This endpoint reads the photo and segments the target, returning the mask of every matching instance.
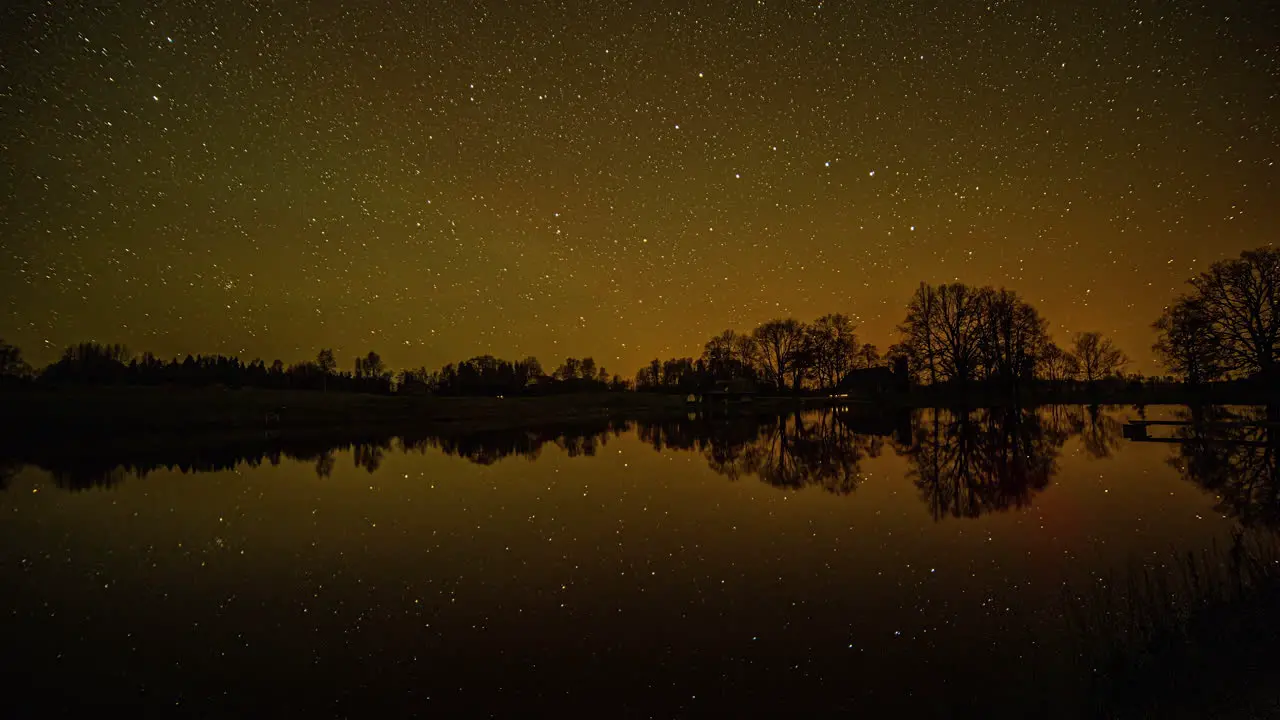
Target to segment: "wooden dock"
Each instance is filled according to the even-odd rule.
[[[1123,425],[1122,432],[1124,439],[1136,442],[1170,443],[1201,442],[1263,447],[1270,445],[1270,429],[1280,427],[1280,422],[1262,421],[1207,421],[1203,422],[1162,420],[1132,420]],[[1151,437],[1149,430],[1153,427],[1187,427],[1203,431],[1224,430],[1257,429],[1267,431],[1268,440],[1253,440],[1194,436],[1188,437]]]

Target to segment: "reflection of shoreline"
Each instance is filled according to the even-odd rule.
[[[1033,409],[992,408],[967,411],[921,410],[913,423],[914,433],[909,443],[898,443],[894,449],[909,460],[911,478],[936,521],[946,517],[977,517],[985,513],[1029,506],[1034,495],[1046,489],[1058,469],[1057,459],[1063,445],[1071,437],[1080,436],[1086,453],[1097,458],[1108,457],[1119,444],[1121,424],[1095,406],[1047,406]]]
[[[755,418],[751,422],[699,417],[673,420],[659,423],[640,423],[638,430],[640,437],[658,450],[669,448],[701,452],[712,470],[733,480],[752,475],[774,487],[796,489],[813,486],[835,494],[848,494],[855,490],[861,479],[860,463],[865,457],[878,457],[886,437],[895,431],[895,421],[902,424],[910,422],[907,414],[897,416],[859,412],[847,409],[824,409],[803,413],[792,413]]]
[[[588,454],[597,437],[610,433],[620,433],[632,424],[621,420],[605,420],[534,429],[494,430],[467,433],[310,431],[259,432],[249,435],[138,436],[123,444],[113,439],[94,442],[73,439],[68,442],[2,446],[0,454],[0,487],[23,465],[31,465],[49,472],[59,488],[73,490],[112,486],[130,476],[141,477],[159,470],[174,470],[186,473],[229,471],[241,465],[280,464],[281,460],[315,463],[318,477],[328,477],[334,468],[334,453],[352,451],[356,465],[374,473],[387,452],[427,451],[428,447],[484,465],[515,454],[534,458],[546,442],[554,442],[572,454]],[[14,468],[6,476],[5,467]]]
[[[880,412],[864,406],[759,415],[690,413],[643,419],[606,419],[549,426],[452,433],[283,433],[216,442],[193,435],[180,445],[154,438],[130,445],[70,443],[13,448],[11,467],[29,464],[49,471],[58,487],[70,490],[113,486],[129,476],[143,476],[158,470],[203,472],[231,470],[241,465],[278,464],[284,459],[313,464],[318,477],[327,477],[335,470],[335,452],[350,451],[356,466],[375,473],[387,452],[440,452],[486,466],[513,455],[535,460],[549,443],[572,457],[593,455],[612,438],[631,430],[657,451],[673,450],[699,453],[713,471],[732,480],[752,477],[779,489],[819,488],[836,495],[852,494],[863,481],[863,460],[880,456],[886,445],[908,461],[908,474],[934,518],[969,517],[1027,506],[1057,473],[1057,457],[1067,438],[1080,436],[1085,452],[1096,457],[1110,456],[1120,441],[1121,423],[1096,407],[1052,406],[1030,409],[931,410]],[[14,471],[0,472],[0,483]]]
[[[1188,424],[1175,427],[1172,436],[1178,443],[1170,446],[1169,462],[1182,476],[1218,497],[1217,511],[1246,525],[1280,526],[1280,435],[1270,428],[1280,410],[1274,407],[1245,406],[1241,407],[1205,407],[1181,409],[1175,417]]]
[[[94,443],[78,438],[42,443],[5,442],[0,454],[0,488],[6,487],[23,464],[48,470],[58,487],[70,490],[112,486],[127,478],[166,469],[193,473],[231,470],[241,465],[278,464],[284,459],[312,463],[321,477],[332,474],[336,452],[351,451],[356,465],[374,473],[387,452],[436,451],[486,465],[514,455],[534,460],[550,442],[571,456],[590,456],[611,438],[634,428],[641,439],[659,451],[669,449],[701,453],[711,470],[732,480],[751,476],[780,489],[820,488],[834,494],[852,494],[861,482],[863,460],[880,456],[886,443],[909,463],[908,475],[934,518],[969,517],[1026,506],[1053,480],[1060,451],[1069,438],[1079,437],[1084,452],[1093,457],[1110,457],[1122,441],[1122,423],[1097,407],[1045,406],[1034,409],[925,410],[881,414],[864,408],[832,408],[767,415],[665,415],[642,419],[606,418],[530,428],[497,428],[480,432],[379,432],[285,431],[232,435],[143,435]],[[1259,407],[1225,408],[1181,409],[1177,416],[1190,424],[1176,428],[1169,463],[1184,477],[1219,497],[1218,511],[1247,523],[1280,526],[1280,439],[1265,426],[1231,425],[1272,419],[1275,413]]]

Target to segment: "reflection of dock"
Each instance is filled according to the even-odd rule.
[[[1152,420],[1131,420],[1123,426],[1122,432],[1125,439],[1136,442],[1173,443],[1200,442],[1262,447],[1269,445],[1269,432],[1265,434],[1266,439],[1247,439],[1228,437],[1214,437],[1211,433],[1218,431],[1257,429],[1265,432],[1275,427],[1280,427],[1280,422],[1256,421],[1200,421]],[[1193,428],[1195,433],[1182,437],[1152,437],[1149,430],[1153,427]]]

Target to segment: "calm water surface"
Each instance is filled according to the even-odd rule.
[[[7,605],[0,619],[7,679],[19,689],[17,706],[31,714],[81,705],[122,704],[220,714],[277,710],[334,715],[461,710],[476,714],[595,708],[613,715],[696,715],[755,711],[1060,713],[1076,687],[1073,637],[1063,619],[1064,597],[1144,567],[1163,568],[1172,554],[1222,545],[1236,527],[1267,522],[1276,495],[1235,486],[1249,472],[1232,457],[1199,457],[1185,445],[1126,441],[1120,431],[1135,409],[1058,407],[1015,413],[979,411],[966,418],[929,411],[887,420],[863,420],[831,411],[756,420],[693,419],[592,428],[487,434],[463,439],[399,438],[384,443],[220,457],[217,447],[167,469],[162,461],[98,462],[67,456],[8,468],[0,501],[0,553]],[[1146,417],[1174,417],[1183,410],[1150,408]]]

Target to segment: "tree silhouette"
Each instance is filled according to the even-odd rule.
[[[1208,335],[1219,350],[1218,362],[1224,370],[1244,375],[1262,374],[1269,377],[1276,372],[1277,346],[1280,341],[1280,249],[1266,247],[1242,253],[1239,259],[1215,262],[1205,273],[1189,281],[1193,288],[1191,299],[1197,304],[1196,311],[1204,314],[1192,320],[1197,323],[1207,321],[1210,329]]]
[[[764,379],[774,385],[779,392],[785,392],[789,380],[798,388],[799,381],[807,367],[807,353],[805,325],[792,318],[771,320],[753,330],[753,337],[759,350],[759,359]]]
[[[1276,373],[1277,345],[1280,341],[1280,250],[1260,246],[1257,250],[1242,252],[1238,259],[1218,261],[1190,282],[1193,291],[1175,300],[1153,324],[1158,336],[1154,350],[1168,369],[1194,384],[1216,379],[1225,374],[1247,377],[1259,374],[1270,377]]]
[[[980,354],[982,369],[986,379],[998,380],[1013,387],[1034,378],[1039,360],[1050,345],[1047,323],[1031,305],[1023,301],[1013,291],[984,288],[979,293],[983,316],[980,333]]]
[[[856,366],[860,347],[855,331],[855,326],[850,318],[841,314],[829,314],[821,317],[806,328],[807,334],[806,340],[815,376],[821,388],[828,389],[836,387],[844,378],[847,373]]]
[[[1073,342],[1073,355],[1077,360],[1080,373],[1087,382],[1092,382],[1115,373],[1129,361],[1127,357],[1110,339],[1103,336],[1098,332],[1085,332],[1077,335]]]
[[[543,367],[536,357],[528,356],[522,360],[516,362],[513,367],[515,374],[516,383],[522,388],[544,376]]]
[[[558,367],[554,374],[557,379],[564,381],[573,380],[579,377],[581,365],[581,361],[577,358],[569,357]]]
[[[336,368],[336,360],[332,349],[321,349],[318,353],[315,363],[320,372],[328,374],[333,372]]]
[[[907,316],[899,328],[902,338],[890,351],[894,356],[907,359],[909,369],[917,381],[966,383],[976,380],[997,381],[1014,388],[1035,378],[1043,356],[1051,345],[1046,322],[1033,307],[1011,290],[987,288],[972,288],[960,283],[935,286],[920,284],[908,305]]]
[[[322,389],[327,391],[328,387],[328,376],[333,372],[337,365],[332,349],[322,349],[318,352],[315,365],[322,377]]]
[[[0,338],[0,378],[27,378],[31,373],[31,367],[23,360],[21,349],[17,346],[6,343]]]
[[[984,307],[984,294],[959,283],[934,287],[922,283],[910,301],[906,318],[899,328],[904,352],[915,360],[920,372],[932,383],[944,380],[964,383],[974,379],[980,356]]]
[[[355,363],[355,378],[381,378],[387,370],[381,358],[376,352],[371,351],[363,358],[356,358]]]
[[[1178,413],[1179,418],[1191,424],[1175,429],[1175,436],[1180,440],[1168,462],[1184,477],[1218,497],[1217,510],[1247,526],[1260,525],[1272,528],[1280,527],[1280,440],[1272,423],[1280,413],[1276,408],[1254,406],[1239,408],[1210,407],[1181,409]]]
[[[864,343],[859,349],[856,354],[854,366],[858,368],[870,368],[879,366],[881,359],[880,353],[875,345],[870,343]]]
[[[40,379],[51,382],[58,382],[100,384],[111,384],[120,382],[126,379],[128,371],[125,361],[130,355],[125,346],[117,344],[102,344],[87,342],[70,346],[64,350],[62,357],[43,371]]]
[[[1152,349],[1167,369],[1184,378],[1189,384],[1197,384],[1218,379],[1226,371],[1224,346],[1215,329],[1215,323],[1205,299],[1199,297],[1181,296],[1169,307],[1153,325],[1158,334],[1158,338]]]
[[[1051,342],[1044,347],[1044,349],[1039,360],[1039,374],[1046,380],[1057,382],[1074,379],[1079,373],[1079,365],[1074,355],[1063,350],[1057,345]]]
[[[732,330],[725,330],[719,335],[707,341],[701,357],[713,381],[728,381],[740,379],[754,380],[756,376],[756,364],[758,349],[754,338],[750,335],[740,334]]]

